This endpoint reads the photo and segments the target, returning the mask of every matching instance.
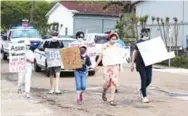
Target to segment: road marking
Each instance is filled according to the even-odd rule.
[[[154,71],[165,72],[172,73],[183,74],[188,75],[188,70],[186,69],[153,69]]]
[[[175,97],[175,98],[184,100],[188,100],[188,96],[178,96],[180,97]]]
[[[95,90],[103,88],[101,87],[89,87],[91,88],[87,88],[87,90]]]

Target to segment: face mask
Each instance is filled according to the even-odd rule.
[[[143,40],[148,40],[150,38],[145,36],[144,35]]]
[[[30,50],[30,46],[26,46],[26,50]]]
[[[53,41],[57,41],[57,37],[53,37],[52,39]]]
[[[110,40],[110,44],[114,44],[116,41],[117,40]]]

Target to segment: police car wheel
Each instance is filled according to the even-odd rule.
[[[34,68],[35,72],[41,72],[41,69],[38,65],[35,59],[34,64]]]

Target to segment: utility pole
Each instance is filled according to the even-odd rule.
[[[32,5],[30,13],[30,23],[34,22],[33,21],[34,11],[35,4],[35,0],[32,0]]]

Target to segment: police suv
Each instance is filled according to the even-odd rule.
[[[37,49],[35,49],[34,53],[35,57],[34,64],[34,68],[35,72],[41,72],[41,70],[44,70],[46,75],[49,76],[49,72],[47,64],[47,60],[44,49],[44,43],[47,41],[48,42],[52,40],[51,37],[50,39],[46,39],[42,41],[40,45],[39,45]],[[58,40],[60,43],[60,44],[64,43],[63,44],[65,48],[70,46],[69,45],[69,44],[78,40],[74,39],[75,38],[67,38],[69,37],[65,38],[64,37],[62,38],[58,38]],[[89,75],[93,75],[95,74],[95,70],[92,68],[91,67],[94,67],[95,63],[95,61],[93,61],[92,64],[93,65],[89,68]],[[73,70],[65,70],[63,64],[61,64],[61,72],[73,72]]]
[[[1,48],[2,56],[4,60],[7,60],[9,53],[9,44],[14,43],[20,43],[26,41],[24,40],[29,40],[31,43],[31,48],[32,50],[36,49],[42,40],[41,36],[38,31],[39,30],[35,29],[31,26],[24,27],[21,25],[15,25],[17,26],[12,26],[7,32],[7,34],[2,36]]]

